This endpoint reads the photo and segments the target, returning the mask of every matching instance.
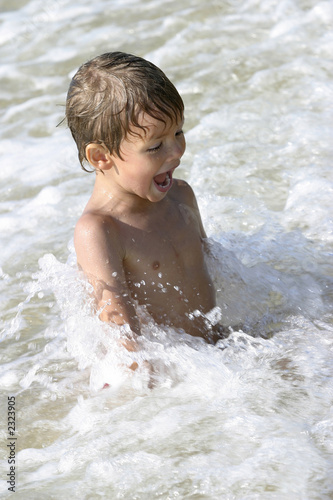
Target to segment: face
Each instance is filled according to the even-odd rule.
[[[168,120],[166,124],[149,116],[143,114],[138,122],[145,128],[146,133],[139,128],[133,128],[134,135],[130,134],[121,144],[121,153],[122,159],[112,155],[113,166],[110,172],[113,178],[115,185],[122,195],[135,196],[153,202],[161,201],[171,188],[174,170],[179,166],[181,158],[185,150],[185,140],[183,130],[184,119],[175,123]]]

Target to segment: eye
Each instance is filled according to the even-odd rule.
[[[178,131],[177,131],[175,135],[178,136],[180,136],[184,134],[184,131],[182,130]]]
[[[157,151],[161,148],[162,144],[161,142],[160,144],[154,147],[150,148],[147,150],[149,153],[153,153]]]

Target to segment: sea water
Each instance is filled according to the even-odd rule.
[[[0,189],[1,431],[0,498],[9,498],[8,398],[15,398],[15,491],[19,499],[210,499],[319,500],[333,498],[333,265],[332,174],[333,90],[333,3],[319,0],[182,0],[77,0],[0,0],[0,135]],[[185,100],[187,151],[176,173],[193,185],[208,237],[208,265],[215,282],[221,321],[226,326],[242,325],[215,346],[149,323],[145,326],[139,353],[128,353],[116,342],[122,332],[97,320],[89,296],[89,286],[77,272],[72,231],[90,195],[94,176],[81,171],[74,144],[65,125],[55,127],[63,119],[65,98],[70,79],[80,64],[102,52],[121,50],[144,56],[161,67],[176,85]],[[156,367],[152,381],[143,359],[147,359]],[[134,358],[140,366],[134,373],[125,368]]]

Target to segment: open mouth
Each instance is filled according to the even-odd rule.
[[[158,175],[154,177],[154,181],[155,185],[159,191],[164,192],[165,192],[171,187],[172,183],[172,170],[170,170],[170,171],[159,174]]]

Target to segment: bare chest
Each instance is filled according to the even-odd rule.
[[[157,276],[171,279],[175,282],[180,280],[198,266],[202,265],[203,256],[202,243],[198,225],[195,221],[188,225],[181,215],[176,217],[166,217],[153,224],[148,225],[144,224],[140,227],[136,227],[132,226],[126,235],[126,240],[125,244],[126,252],[126,257],[124,263],[124,268],[128,276],[132,276],[134,279]]]
[[[163,212],[163,217],[156,212],[153,217],[132,219],[131,224],[122,228],[122,242],[125,252],[123,264],[126,280],[133,298],[140,304],[147,306],[147,310],[158,321],[176,324],[176,318],[184,318],[185,314],[195,309],[209,310],[214,306],[213,289],[204,260],[204,254],[200,222],[194,210],[192,214],[189,208],[184,214],[178,205],[175,209]]]

